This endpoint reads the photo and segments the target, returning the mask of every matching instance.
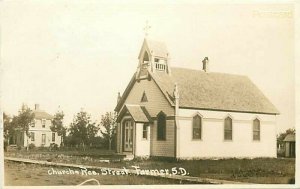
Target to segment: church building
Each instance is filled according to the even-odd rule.
[[[115,110],[118,114],[117,121],[117,152],[134,157],[147,157],[151,156],[170,157],[181,159],[206,158],[231,158],[276,157],[276,117],[279,113],[275,107],[247,76],[210,72],[208,56],[203,59],[201,69],[197,70],[171,67],[169,63],[169,54],[164,43],[150,40],[145,38],[138,57],[138,68],[121,97],[120,93]]]

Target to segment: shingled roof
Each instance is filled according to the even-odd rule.
[[[148,112],[144,106],[134,105],[132,105],[126,104],[122,110],[120,114],[121,115],[126,114],[124,113],[128,112],[135,122],[145,123],[149,122],[153,122],[152,121],[151,117]],[[118,118],[117,121],[121,121],[119,119],[123,116],[118,116],[119,120]]]
[[[151,55],[158,57],[167,57],[168,55],[168,51],[166,45],[162,42],[157,41],[148,39],[145,39],[142,46],[144,46],[145,43],[146,45],[150,51]],[[143,52],[141,48],[141,50],[139,54],[139,59],[142,55],[141,53]]]
[[[239,112],[264,113],[269,114],[279,114],[278,110],[275,107],[264,95],[251,81],[247,76],[219,73],[212,73],[214,72],[207,73],[200,70],[196,70],[181,68],[171,68],[172,72],[170,75],[163,73],[150,73],[152,77],[173,106],[172,97],[175,83],[177,83],[180,97],[179,104],[180,109],[181,108],[206,109],[211,110],[238,111]]]
[[[148,72],[172,106],[174,106],[173,92],[175,83],[177,83],[180,97],[179,103],[179,107],[182,108],[201,109],[208,110],[242,112],[254,113],[273,114],[279,114],[279,111],[275,107],[259,89],[252,82],[248,77],[239,75],[219,73],[209,72],[211,73],[204,72],[200,70],[195,70],[183,68],[174,68],[173,66],[171,75],[160,72],[154,73]],[[122,97],[115,109],[117,111],[119,111],[128,95],[135,82],[135,76],[133,76]]]
[[[283,141],[288,142],[295,142],[295,134],[288,134]]]
[[[34,113],[33,111],[35,118],[36,119],[53,119],[53,116],[42,110],[34,110]]]

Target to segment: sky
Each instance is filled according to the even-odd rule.
[[[158,3],[140,3],[136,2],[124,3],[112,3],[101,1],[27,1],[11,1],[3,3],[0,11],[1,31],[1,107],[3,111],[11,115],[16,115],[23,102],[33,109],[35,103],[40,104],[40,108],[52,114],[59,110],[65,111],[65,124],[69,125],[74,115],[82,109],[91,114],[93,120],[99,121],[102,114],[108,111],[113,111],[116,104],[118,91],[123,93],[138,65],[138,55],[145,35],[143,29],[148,21],[150,26],[149,37],[165,43],[170,55],[170,65],[176,67],[182,67],[200,70],[203,58],[208,56],[210,60],[210,71],[244,75],[248,76],[279,110],[280,114],[277,119],[278,133],[295,126],[294,53],[294,7],[290,4],[218,4],[194,2]]]

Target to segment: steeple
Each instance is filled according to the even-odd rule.
[[[137,77],[139,79],[148,78],[148,72],[156,73],[157,72],[163,73],[170,74],[170,70],[168,62],[169,56],[166,46],[164,43],[152,40],[150,40],[147,38],[145,38],[141,49],[138,57],[139,61],[137,72],[138,72]]]

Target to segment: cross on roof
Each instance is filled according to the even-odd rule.
[[[151,27],[148,23],[148,21],[146,21],[146,26],[144,27],[145,37],[147,37],[149,33],[149,31],[151,28]]]

